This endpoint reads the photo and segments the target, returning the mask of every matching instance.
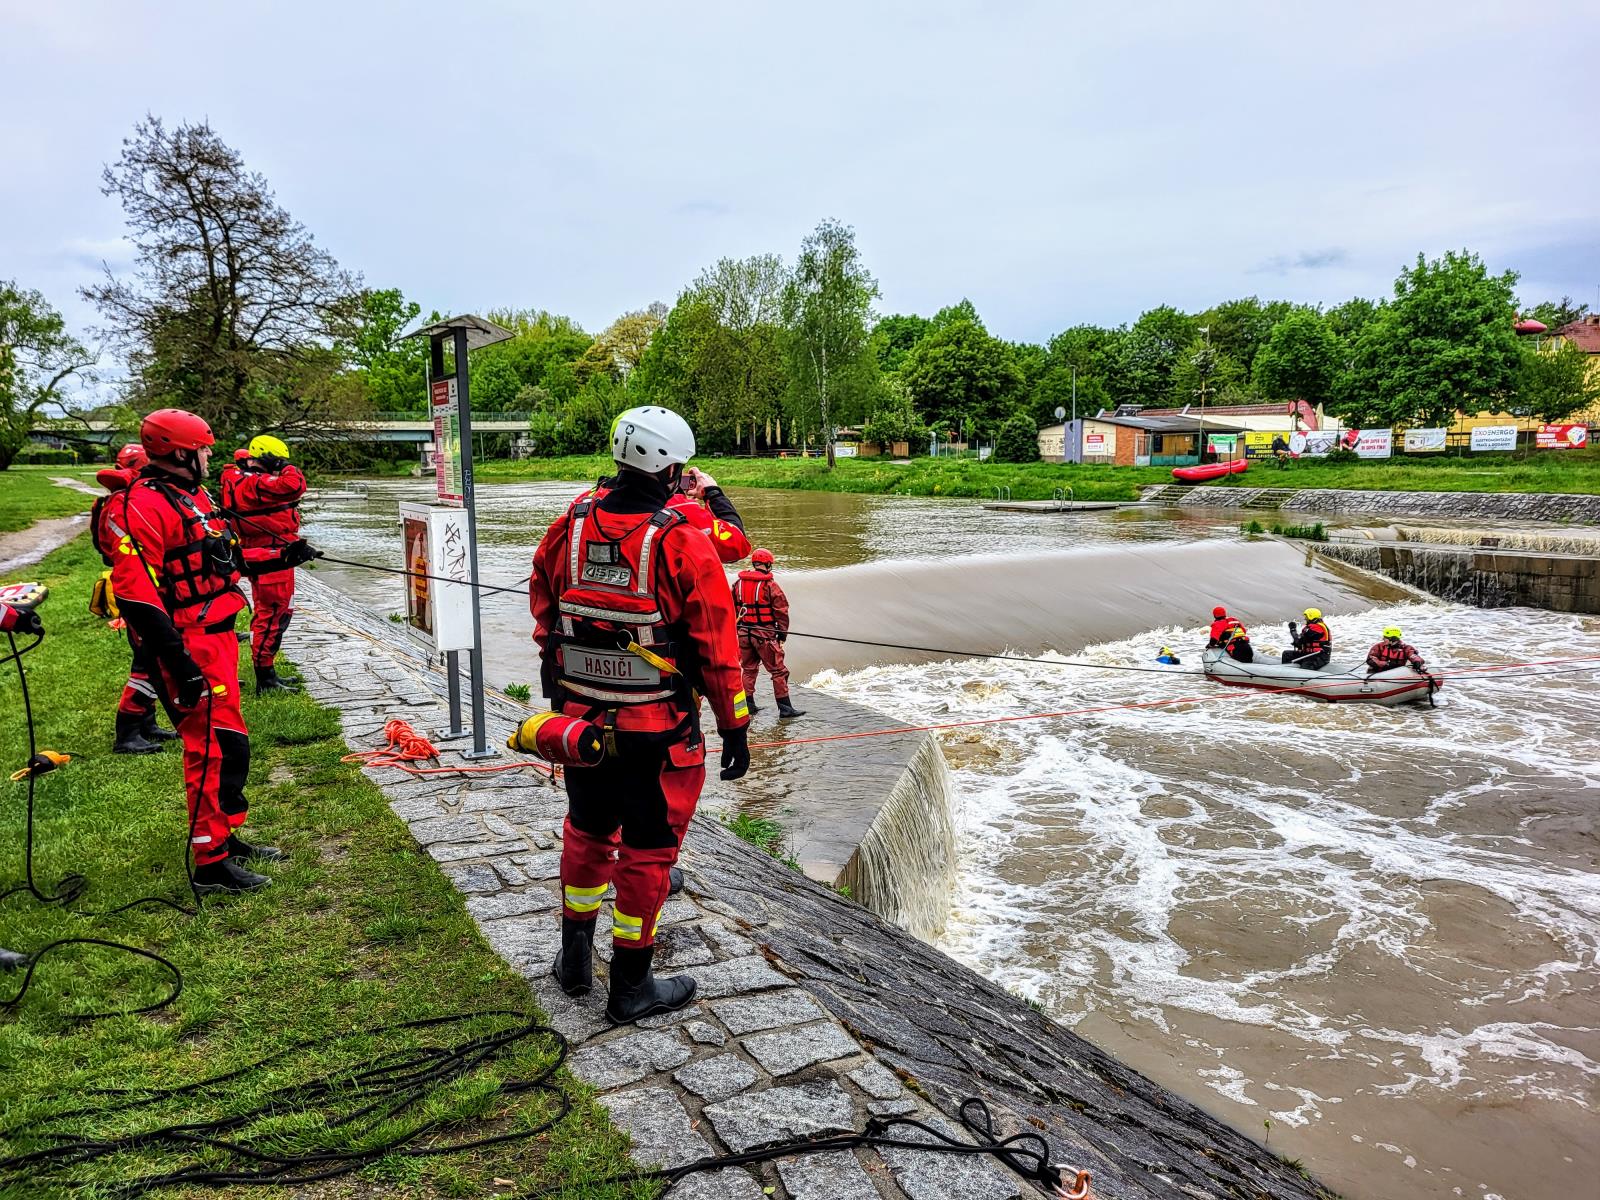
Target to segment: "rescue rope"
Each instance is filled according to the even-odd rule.
[[[382,731],[387,743],[382,748],[353,752],[342,757],[341,762],[359,763],[371,768],[385,767],[420,776],[460,773],[465,774],[489,774],[522,769],[534,769],[554,779],[558,777],[559,769],[548,764],[529,760],[491,764],[471,764],[424,768],[408,765],[415,762],[440,760],[440,754],[437,748],[405,721],[395,718],[386,722]]]

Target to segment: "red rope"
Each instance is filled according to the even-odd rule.
[[[386,745],[379,749],[353,752],[342,757],[342,762],[358,762],[368,767],[385,767],[416,775],[429,775],[450,773],[487,774],[529,768],[543,772],[553,778],[557,775],[556,769],[547,764],[525,760],[494,764],[443,766],[424,768],[406,765],[418,761],[439,761],[439,750],[403,720],[391,719],[382,727]]]

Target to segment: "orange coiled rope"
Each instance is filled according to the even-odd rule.
[[[357,762],[369,767],[385,767],[416,775],[428,775],[449,773],[486,774],[529,768],[539,771],[553,779],[557,777],[558,769],[540,762],[524,760],[492,764],[421,767],[408,765],[415,762],[439,760],[439,751],[430,741],[418,733],[406,721],[396,718],[386,722],[382,730],[387,745],[379,749],[353,752],[342,757],[342,762]]]

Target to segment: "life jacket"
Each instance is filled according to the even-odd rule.
[[[129,490],[130,504],[135,494],[155,493],[163,498],[180,518],[182,532],[177,542],[166,549],[159,565],[146,561],[146,566],[153,569],[164,606],[176,624],[204,626],[212,604],[221,596],[231,593],[244,597],[239,585],[239,554],[237,540],[220,514],[213,509],[208,492],[201,486],[193,495],[164,480],[142,476]],[[128,530],[132,549],[144,556],[141,548]]]
[[[1384,670],[1397,668],[1410,664],[1413,658],[1421,659],[1414,648],[1405,643],[1391,644],[1385,640],[1379,642],[1369,651],[1368,664]]]
[[[693,707],[690,683],[672,632],[661,611],[657,595],[656,560],[663,533],[684,521],[682,514],[664,507],[651,515],[606,514],[612,522],[632,519],[633,525],[619,538],[606,536],[594,507],[608,492],[598,489],[577,501],[570,511],[567,579],[557,602],[560,622],[551,639],[556,651],[554,677],[561,690],[579,702],[591,703],[599,709],[672,702],[686,711]]]
[[[774,581],[770,572],[762,572],[752,568],[741,571],[737,578],[734,596],[738,625],[770,628],[776,626],[776,614],[771,601],[771,590]]]
[[[1325,622],[1319,619],[1309,621],[1303,626],[1297,644],[1297,649],[1306,652],[1317,652],[1331,647],[1331,632]]]
[[[97,498],[92,507],[89,519],[89,531],[93,547],[100,554],[105,565],[110,568],[114,561],[113,554],[116,548],[116,541],[105,527],[105,517],[107,506],[113,495],[129,488],[138,477],[138,471],[124,468],[108,467],[97,472],[96,480],[109,494]]]
[[[1210,637],[1212,644],[1219,646],[1225,646],[1234,636],[1242,636],[1248,638],[1247,631],[1240,621],[1230,616],[1213,621],[1211,628]]]

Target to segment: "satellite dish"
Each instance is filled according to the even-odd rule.
[[[1066,409],[1063,407],[1057,406],[1054,411],[1054,416],[1059,420],[1064,419],[1066,415]]]

